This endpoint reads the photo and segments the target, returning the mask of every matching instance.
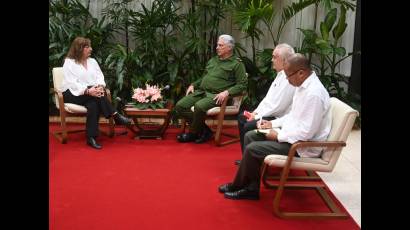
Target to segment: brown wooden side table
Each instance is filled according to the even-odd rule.
[[[127,127],[135,134],[134,139],[146,138],[150,138],[163,139],[163,135],[167,128],[169,124],[171,112],[171,105],[163,109],[146,109],[142,110],[134,107],[131,105],[125,105],[124,112],[126,116],[130,117],[134,121],[134,125]],[[161,124],[150,122],[143,121],[145,117],[146,118],[158,118],[163,119],[163,123]]]

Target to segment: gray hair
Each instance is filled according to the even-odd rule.
[[[223,34],[224,35],[220,35],[218,39],[222,39],[226,45],[227,44],[231,49],[232,50],[233,50],[235,46],[235,41],[233,37],[231,35]]]
[[[276,46],[275,49],[277,49],[279,53],[279,55],[285,62],[288,58],[288,57],[294,54],[295,54],[295,52],[293,48],[289,45],[286,43],[281,43]]]

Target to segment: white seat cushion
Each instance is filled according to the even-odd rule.
[[[326,172],[331,171],[333,167],[329,164],[330,163],[325,161],[320,158],[304,158],[294,157],[291,166],[292,169],[297,169],[310,170]],[[264,161],[267,165],[271,166],[280,167],[284,167],[285,164],[288,157],[289,156],[271,154],[265,157]]]
[[[236,106],[226,106],[225,115],[233,115],[238,114],[239,110],[240,109]],[[207,111],[207,115],[211,116],[219,114],[220,110],[220,107],[216,107],[212,108]],[[193,108],[192,109],[193,111]]]
[[[232,105],[227,105],[225,111],[225,115],[235,115],[239,113],[239,110],[240,108],[243,95],[238,96],[234,97],[233,96]],[[208,110],[206,114],[209,116],[213,116],[218,115],[220,111],[220,107],[218,106],[219,107],[215,107]],[[194,112],[194,106],[192,106],[191,109],[192,112]]]
[[[87,111],[86,107],[76,104],[68,103],[64,103],[65,107],[65,110],[70,113],[87,113]]]
[[[336,98],[332,97],[330,99],[332,118],[332,126],[327,141],[341,141],[346,142],[348,136],[351,130],[355,120],[358,115],[357,111],[353,109],[348,105]],[[334,149],[334,148],[325,149],[321,157],[317,158],[304,158],[294,157],[291,165],[291,169],[297,169],[312,170],[317,171],[328,172],[332,171],[341,153],[342,147]],[[267,165],[279,167],[284,167],[285,164],[288,157],[283,155],[278,155],[273,154],[266,156],[264,161]]]

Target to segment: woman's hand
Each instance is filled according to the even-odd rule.
[[[102,97],[105,96],[105,89],[103,85],[98,85],[97,88],[99,92],[99,96],[100,95],[99,97]]]
[[[101,91],[101,87],[97,86],[92,86],[94,87],[90,87],[88,90],[88,95],[95,97],[100,97],[104,95],[105,94]]]

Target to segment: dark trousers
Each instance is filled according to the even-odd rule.
[[[244,143],[245,151],[242,160],[240,164],[233,182],[233,186],[240,189],[246,187],[250,190],[259,191],[260,181],[260,172],[263,161],[266,156],[272,154],[288,155],[288,152],[292,144],[285,142],[280,143],[276,141],[266,140],[265,135],[258,133],[254,131],[249,131],[245,134]]]
[[[257,120],[247,121],[246,117],[243,115],[243,111],[241,111],[238,116],[237,118],[240,137],[240,142],[242,154],[243,157],[244,151],[244,137],[247,132],[253,130],[257,128],[257,122],[259,119]],[[264,120],[272,120],[276,118],[272,116],[270,117],[263,117]]]
[[[208,94],[203,91],[197,90],[193,93],[189,94],[178,101],[176,105],[175,104],[175,109],[178,115],[184,118],[191,124],[189,131],[192,133],[201,133],[206,125],[205,122],[206,114],[207,110],[217,106],[217,105],[213,99],[214,94]],[[194,112],[190,111],[192,106],[194,106]]]
[[[99,135],[98,122],[101,113],[105,118],[111,117],[116,111],[108,100],[106,96],[102,97],[96,97],[85,95],[76,96],[71,93],[70,90],[66,90],[63,94],[64,102],[67,103],[71,103],[81,105],[87,107],[86,128],[86,133],[87,137],[96,137]]]

